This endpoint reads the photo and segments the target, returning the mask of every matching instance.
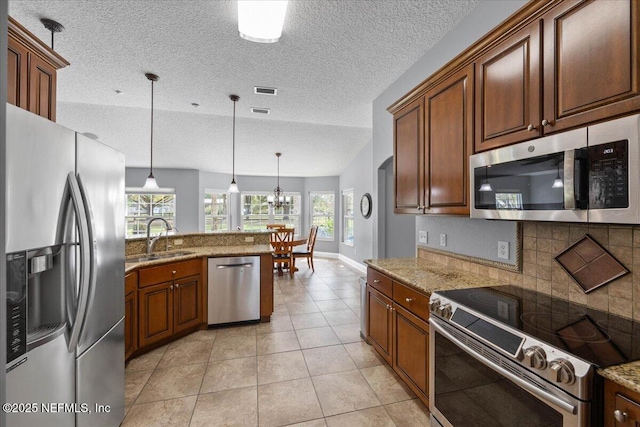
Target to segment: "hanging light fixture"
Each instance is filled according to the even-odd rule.
[[[552,188],[564,188],[564,184],[563,180],[560,176],[559,171],[559,167],[560,161],[558,161],[557,166],[557,176],[555,179],[553,183]]]
[[[488,181],[488,167],[489,166],[485,167],[485,178],[482,182],[478,190],[478,191],[483,192],[489,192],[493,191],[492,187]]]
[[[143,187],[145,189],[158,189],[159,187],[153,174],[153,115],[154,107],[153,96],[153,92],[154,82],[157,82],[159,78],[157,75],[150,73],[145,73],[146,78],[151,81],[151,120],[150,147],[150,173]]]
[[[232,102],[233,100],[233,122],[232,145],[232,180],[228,190],[229,193],[239,193],[239,189],[235,181],[235,126],[236,106],[236,102],[241,98],[237,95],[230,95],[229,97]]]
[[[274,191],[274,195],[267,196],[267,200],[270,206],[278,208],[285,206],[290,204],[292,200],[290,196],[285,196],[283,190],[279,184],[279,160],[282,153],[275,153],[277,158],[277,185]]]
[[[280,39],[282,32],[288,1],[286,0],[263,0],[259,1],[249,0],[238,0],[238,25],[239,35],[243,38],[250,41],[262,43],[275,43]]]

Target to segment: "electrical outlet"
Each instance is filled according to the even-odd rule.
[[[179,245],[183,245],[183,239],[174,239],[173,241],[173,245],[177,246]]]
[[[354,255],[357,255],[357,249],[354,248]]]
[[[498,258],[503,259],[509,259],[509,242],[499,241],[498,242]]]
[[[254,242],[254,237],[252,236],[248,236],[244,238],[245,242]]]
[[[419,243],[427,243],[427,232],[425,231],[419,231]]]
[[[445,234],[440,234],[440,246],[446,247],[447,243],[447,235]]]

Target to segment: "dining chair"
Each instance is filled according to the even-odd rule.
[[[286,225],[284,224],[266,224],[266,227],[267,229],[278,230],[286,228]]]
[[[293,264],[291,270],[295,272],[295,264],[296,258],[306,258],[308,266],[315,272],[313,261],[313,253],[318,230],[318,226],[314,224],[311,228],[308,240],[307,241],[306,249],[296,250],[292,251]]]
[[[277,266],[279,276],[283,275],[283,267],[289,268],[289,273],[293,278],[293,261],[292,254],[293,246],[292,244],[295,230],[292,228],[285,228],[276,230],[271,233],[271,245],[273,249],[272,258],[275,266]]]

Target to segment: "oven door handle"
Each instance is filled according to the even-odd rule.
[[[465,344],[461,342],[448,332],[441,327],[434,319],[430,319],[430,327],[434,329],[441,334],[454,343],[472,357],[486,366],[504,376],[521,387],[540,398],[544,400],[552,403],[569,413],[576,414],[576,406],[569,403],[532,385],[505,369],[479,355]]]

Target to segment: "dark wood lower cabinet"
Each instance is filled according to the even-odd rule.
[[[138,332],[137,334],[136,325],[138,325],[136,304],[137,300],[135,291],[132,291],[125,296],[125,359],[128,359],[138,346],[137,341]]]
[[[428,399],[428,369],[429,347],[429,328],[428,324],[396,304],[393,308],[393,331],[394,335],[393,348],[393,369],[422,400]]]
[[[143,288],[138,291],[139,309],[139,343],[140,347],[154,343],[163,339],[169,337],[173,334],[173,282],[167,282],[156,285]]]
[[[604,409],[604,427],[640,427],[640,393],[631,390],[609,380],[605,380]]]
[[[174,310],[174,332],[178,332],[201,324],[200,302],[202,297],[201,294],[200,276],[195,276],[189,278],[183,279],[175,283],[173,290]]]
[[[381,293],[368,286],[367,291],[368,329],[368,341],[388,363],[392,364],[392,321],[391,300]]]

